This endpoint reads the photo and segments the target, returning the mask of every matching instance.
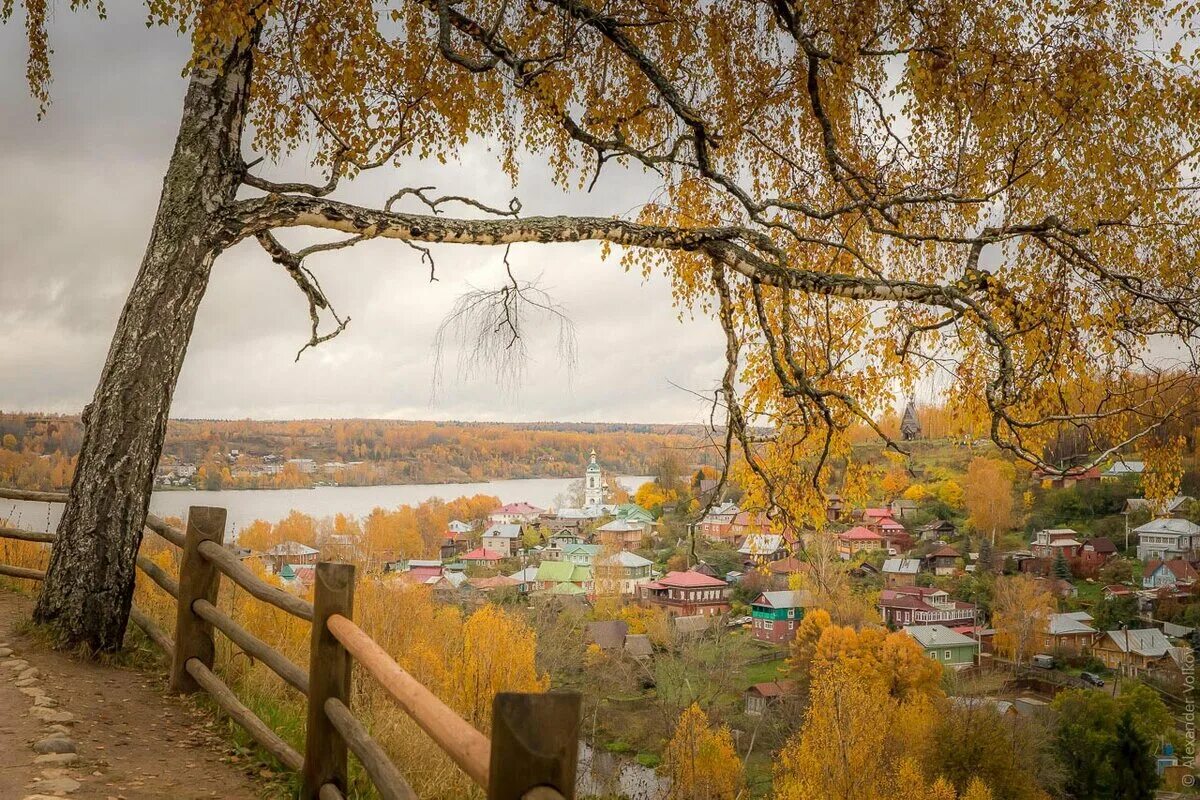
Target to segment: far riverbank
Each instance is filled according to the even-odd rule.
[[[569,491],[574,478],[532,478],[470,483],[419,484],[372,486],[321,486],[303,489],[238,490],[198,491],[176,490],[154,491],[149,510],[161,517],[185,517],[189,506],[216,506],[228,509],[229,536],[256,520],[278,521],[294,510],[319,518],[341,513],[363,518],[376,507],[393,508],[403,505],[414,505],[434,498],[449,499],[480,494],[494,495],[503,503],[524,501],[543,508],[552,506]],[[14,526],[38,531],[52,530],[57,526],[62,506],[58,504],[29,503],[0,500],[0,520]],[[632,493],[652,476],[617,476],[616,480]]]

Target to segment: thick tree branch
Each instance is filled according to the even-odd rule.
[[[516,219],[468,219],[374,209],[306,195],[270,195],[236,202],[223,215],[221,236],[231,243],[277,228],[306,227],[339,231],[356,236],[418,242],[487,245],[597,241],[626,246],[671,251],[702,252],[727,267],[766,286],[856,300],[903,301],[942,307],[958,307],[966,294],[985,289],[987,277],[981,274],[974,284],[939,285],[796,268],[773,261],[756,252],[763,238],[761,233],[738,225],[695,229],[650,225],[608,217],[541,216]]]

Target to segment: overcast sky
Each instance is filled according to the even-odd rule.
[[[555,327],[546,324],[530,337],[531,361],[519,389],[503,391],[489,370],[459,377],[451,350],[443,387],[433,395],[435,331],[455,300],[470,286],[495,287],[504,275],[500,249],[443,246],[437,250],[439,283],[431,283],[416,254],[399,242],[376,242],[309,260],[340,312],[354,319],[344,334],[292,363],[308,334],[307,307],[291,280],[251,242],[222,255],[215,265],[174,401],[175,417],[369,417],[520,421],[698,422],[708,411],[691,391],[709,392],[721,374],[722,346],[718,325],[709,319],[679,322],[666,279],[625,273],[615,258],[602,263],[597,245],[515,246],[510,259],[519,278],[539,276],[575,322],[579,363],[571,377],[557,356]],[[139,265],[175,135],[184,88],[185,43],[164,29],[147,30],[140,4],[112,3],[104,23],[89,13],[57,12],[52,30],[54,80],[50,113],[40,123],[24,82],[25,49],[20,19],[0,29],[0,326],[0,409],[76,412],[90,399],[123,301]],[[378,204],[398,186],[432,185],[503,206],[514,193],[481,143],[461,154],[460,165],[418,164],[355,182],[343,199]],[[527,213],[627,213],[654,195],[656,183],[637,172],[607,172],[592,195],[565,195],[548,185],[545,170],[531,163],[515,192]],[[293,179],[302,162],[285,173]]]

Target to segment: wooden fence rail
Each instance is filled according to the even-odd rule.
[[[302,800],[347,800],[349,752],[355,754],[382,800],[415,800],[413,789],[350,707],[350,676],[356,661],[458,767],[487,793],[488,800],[570,800],[574,799],[579,723],[579,697],[576,693],[498,694],[493,709],[493,740],[483,735],[395,662],[353,619],[355,568],[349,564],[323,561],[316,566],[314,600],[311,604],[260,579],[223,545],[226,513],[222,508],[191,507],[185,532],[150,514],[145,528],[183,551],[178,581],[147,557],[139,555],[136,566],[178,603],[174,640],[142,611],[133,606],[130,617],[171,661],[171,689],[181,693],[203,691],[282,765],[302,775]],[[297,752],[237,698],[232,689],[214,672],[215,630],[270,669],[306,698],[307,720],[304,754]],[[218,609],[216,599],[222,575],[257,599],[312,623],[308,673]],[[0,488],[0,499],[40,502],[66,502],[67,494]],[[0,538],[52,545],[55,535],[0,526]],[[37,581],[45,578],[43,571],[0,563],[0,575]]]

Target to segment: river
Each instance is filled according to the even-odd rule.
[[[413,505],[436,497],[447,500],[479,494],[496,495],[503,503],[526,501],[542,508],[553,506],[558,497],[567,493],[574,478],[538,478],[494,481],[490,482],[369,486],[323,486],[310,489],[191,491],[176,490],[153,492],[150,510],[160,517],[185,517],[189,506],[215,506],[227,508],[230,535],[257,519],[276,522],[295,510],[317,518],[330,517],[340,512],[362,518],[378,507],[391,509],[404,504]],[[61,505],[0,500],[0,523],[37,531],[54,530],[61,514]],[[630,493],[653,478],[648,476],[619,476],[615,479]]]

